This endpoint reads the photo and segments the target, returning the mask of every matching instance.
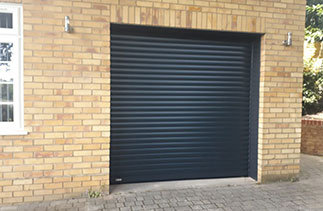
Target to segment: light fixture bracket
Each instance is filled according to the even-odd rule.
[[[291,46],[292,44],[292,32],[288,32],[287,35],[287,40],[285,40],[281,43],[285,46]]]
[[[70,20],[69,16],[65,16],[65,22],[64,31],[68,33],[71,33],[72,31],[72,29],[70,25]]]

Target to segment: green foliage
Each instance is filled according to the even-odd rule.
[[[99,191],[89,190],[88,193],[89,198],[98,198],[102,196],[102,195],[101,191]]]
[[[323,78],[322,59],[312,59],[308,61],[304,61],[304,70],[303,77],[304,81],[303,88],[303,115],[317,113],[323,111]],[[323,42],[323,0],[307,0],[306,12],[305,33],[305,37],[306,41],[311,42]]]
[[[312,59],[309,61],[305,61],[304,64],[304,69],[303,76],[304,80],[303,89],[303,115],[317,113],[323,111],[323,73],[322,66],[320,65],[319,67],[315,67],[315,62],[320,64],[321,65],[322,60],[316,59]]]
[[[323,4],[323,0],[307,0],[307,5],[312,6],[312,5]]]
[[[319,4],[313,5],[307,5],[306,8],[305,35],[305,39],[309,42],[313,42],[322,41],[323,39],[323,3]]]

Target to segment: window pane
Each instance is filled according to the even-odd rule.
[[[0,84],[0,102],[13,102],[13,84]]]
[[[13,105],[0,105],[0,122],[13,122]]]
[[[13,44],[14,43],[7,43],[1,42],[0,45],[0,61],[11,61],[12,56]]]
[[[12,57],[13,43],[7,43],[4,42],[0,43],[0,82],[12,82],[13,80],[13,71],[10,65],[10,61],[12,61]]]
[[[0,63],[0,83],[3,82],[13,82],[13,71],[10,65],[11,64],[5,63]]]
[[[0,13],[0,28],[12,28],[13,26],[13,20],[12,16],[13,17],[11,13]]]

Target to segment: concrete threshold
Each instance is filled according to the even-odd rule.
[[[140,183],[126,184],[110,185],[110,193],[113,194],[134,193],[138,192],[157,191],[170,190],[179,189],[196,188],[209,187],[226,186],[249,185],[256,184],[256,181],[249,177],[241,177],[237,178],[210,179],[190,180],[169,181],[161,182],[154,182]]]

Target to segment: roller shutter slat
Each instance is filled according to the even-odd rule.
[[[153,29],[130,31],[126,27],[116,26],[111,31],[111,170],[111,184],[123,183],[203,178],[248,176],[249,105],[250,97],[250,80],[251,42],[218,38],[203,39],[204,35],[199,36],[191,35],[186,37],[182,34],[163,32],[156,34]]]

